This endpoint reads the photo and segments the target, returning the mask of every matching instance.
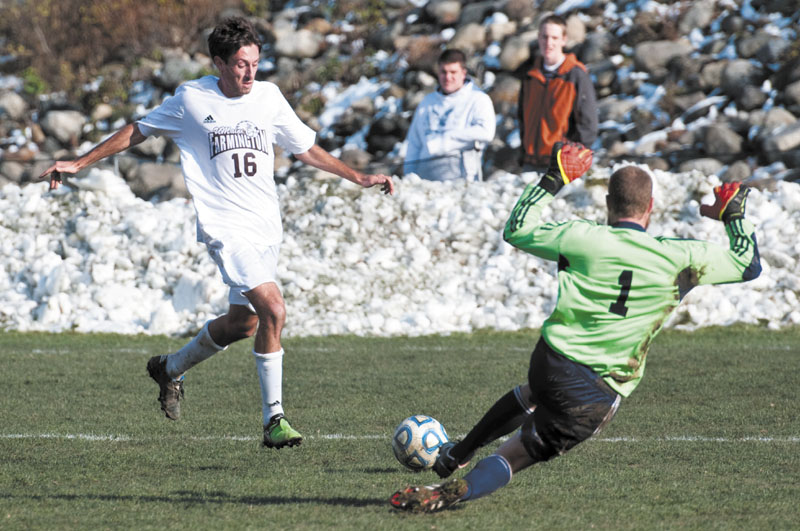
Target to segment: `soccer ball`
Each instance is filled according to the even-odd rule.
[[[435,419],[426,415],[414,415],[402,421],[397,427],[392,438],[392,448],[398,461],[407,468],[413,471],[421,471],[432,467],[438,455],[441,445],[447,443],[449,439],[444,427]]]

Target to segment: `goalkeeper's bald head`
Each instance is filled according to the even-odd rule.
[[[650,175],[641,168],[634,166],[625,166],[614,172],[609,179],[607,201],[610,222],[625,219],[635,219],[648,215],[652,207],[652,198],[653,184]]]

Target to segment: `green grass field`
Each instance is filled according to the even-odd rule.
[[[148,357],[177,349],[184,339],[103,335],[0,333],[0,529],[96,529],[100,528],[277,529],[797,529],[800,525],[800,424],[797,413],[800,384],[800,329],[773,332],[751,327],[729,327],[686,333],[664,331],[651,348],[646,377],[604,432],[564,456],[520,472],[507,487],[490,496],[435,515],[394,514],[386,502],[392,491],[406,484],[434,482],[433,472],[411,473],[401,468],[392,455],[389,438],[394,426],[408,414],[427,413],[441,420],[453,438],[464,434],[495,399],[525,378],[529,354],[538,336],[536,332],[391,339],[343,337],[286,340],[284,400],[290,420],[307,437],[301,447],[277,451],[260,448],[260,397],[249,341],[242,342],[193,369],[188,375],[182,420],[168,422],[157,407],[157,387],[144,373]]]

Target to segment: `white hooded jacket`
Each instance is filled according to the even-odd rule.
[[[415,111],[407,136],[407,148],[404,166],[404,174],[415,173],[424,179],[442,181],[457,179],[482,180],[482,155],[486,144],[492,140],[495,134],[496,120],[493,104],[489,96],[468,79],[460,89],[447,95],[438,90],[425,96]]]

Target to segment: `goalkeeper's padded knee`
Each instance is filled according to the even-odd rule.
[[[538,184],[553,195],[557,194],[563,186],[579,178],[591,167],[593,159],[593,152],[578,142],[557,142],[553,147],[548,169]]]
[[[746,200],[750,187],[744,186],[737,182],[730,182],[714,188],[715,203],[712,205],[701,205],[700,210],[701,215],[715,219],[721,220],[726,224],[744,217]]]

